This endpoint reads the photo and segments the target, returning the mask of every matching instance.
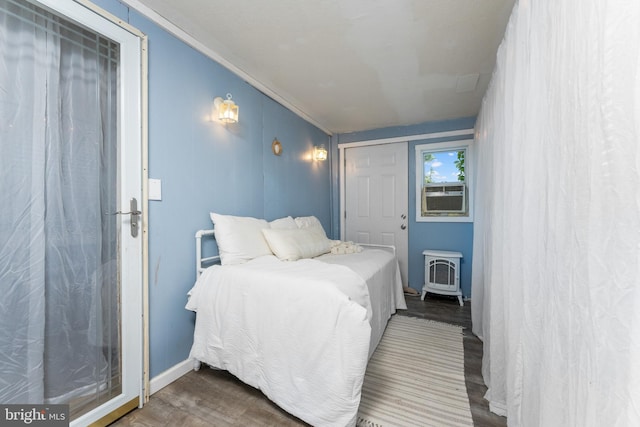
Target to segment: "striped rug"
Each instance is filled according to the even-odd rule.
[[[404,316],[395,315],[391,318],[381,341],[369,362],[363,383],[361,403],[359,409],[357,427],[410,427],[421,426],[448,427],[473,426],[469,403],[466,390],[464,374],[464,354],[462,338],[462,327]]]

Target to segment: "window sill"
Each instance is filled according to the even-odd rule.
[[[468,222],[473,223],[473,218],[470,214],[469,216],[436,216],[424,217],[420,216],[416,218],[416,222]]]

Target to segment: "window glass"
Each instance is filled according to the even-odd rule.
[[[416,145],[416,221],[472,221],[471,212],[471,203],[468,165],[470,154],[470,140]]]
[[[428,151],[423,151],[423,162],[424,166],[423,170],[424,184],[454,182],[465,182],[465,172],[464,168],[465,164],[466,149],[461,149],[436,152]]]

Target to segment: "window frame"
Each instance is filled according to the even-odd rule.
[[[415,184],[415,222],[473,222],[474,195],[473,188],[473,139],[466,139],[460,140],[419,144],[415,145],[415,175],[416,179]],[[465,215],[450,215],[445,214],[439,215],[422,216],[422,191],[424,179],[424,168],[423,157],[424,153],[460,150],[461,149],[466,150],[465,157],[465,178],[464,185],[466,186],[468,210]]]

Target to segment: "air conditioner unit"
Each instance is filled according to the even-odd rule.
[[[466,187],[464,183],[438,183],[436,184],[428,184],[423,187],[423,198],[422,205],[424,214],[455,213],[462,213],[466,212]]]

